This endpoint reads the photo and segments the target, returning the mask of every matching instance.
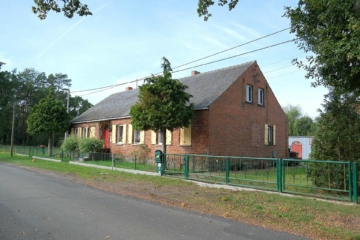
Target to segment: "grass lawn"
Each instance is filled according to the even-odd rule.
[[[8,153],[0,153],[0,163],[12,164],[31,168],[37,171],[47,170],[60,173],[82,183],[101,189],[157,202],[171,206],[223,217],[281,231],[284,231],[314,239],[360,239],[360,205],[350,205],[321,201],[311,198],[285,196],[280,194],[255,191],[235,191],[205,187],[200,187],[194,183],[172,178],[134,174],[108,170],[84,167],[63,162],[59,163],[39,160],[32,162],[31,158],[18,156],[10,157]]]

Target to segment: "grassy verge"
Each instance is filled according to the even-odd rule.
[[[139,175],[107,170],[85,167],[63,163],[48,162],[39,160],[32,162],[30,158],[17,156],[11,157],[7,154],[0,154],[0,162],[30,167],[36,169],[43,169],[58,172],[75,180],[101,189],[159,202],[171,206],[188,209],[202,213],[222,216],[228,218],[277,230],[284,231],[303,236],[316,239],[360,239],[360,206],[338,204],[300,197],[292,197],[269,193],[254,191],[234,191],[200,187],[195,184],[178,179],[162,177]]]

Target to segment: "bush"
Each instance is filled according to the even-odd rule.
[[[103,148],[103,144],[104,144],[103,140],[94,138],[84,138],[79,140],[79,150],[82,152],[97,152],[101,149]]]
[[[79,141],[77,137],[73,135],[70,135],[70,136],[66,138],[63,142],[61,146],[62,149],[68,151],[77,151],[79,147]]]

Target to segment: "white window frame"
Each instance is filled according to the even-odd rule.
[[[163,144],[162,133],[161,131],[157,131],[156,135],[157,133],[157,145],[162,145]]]
[[[140,144],[141,140],[141,131],[134,130],[133,133],[133,144]],[[138,138],[137,137],[138,134]],[[136,140],[138,139],[138,141]]]
[[[273,126],[268,126],[268,145],[273,145]]]
[[[124,132],[123,129],[124,131],[124,125],[117,125],[116,128],[116,142],[119,144],[123,144],[124,142],[122,141]]]
[[[253,99],[253,92],[252,88],[254,88],[250,85],[246,85],[246,102],[252,103]]]
[[[260,105],[264,105],[264,89],[260,88],[258,90],[258,104]]]
[[[87,127],[83,127],[82,130],[82,136],[80,137],[84,138],[87,138]]]

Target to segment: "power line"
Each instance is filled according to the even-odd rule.
[[[236,57],[251,53],[267,49],[268,48],[274,47],[280,45],[290,42],[291,42],[295,39],[291,39],[293,40],[290,40],[279,43],[265,47],[257,49],[247,52],[241,54],[235,55],[225,58],[217,60],[202,64],[195,66],[194,66],[187,68],[171,72],[174,73],[190,69],[197,67],[198,67],[214,63],[230,59]]]
[[[267,73],[265,74],[277,71],[283,69],[288,68],[293,66],[295,65],[288,65],[283,67],[275,69],[274,69],[270,71],[264,72],[264,74]]]
[[[203,66],[214,63],[230,59],[236,57],[251,53],[263,50],[280,45],[294,41],[292,40],[294,39],[290,40],[275,44],[261,48],[257,49],[247,52],[240,54],[235,55],[225,58],[209,62],[195,66],[190,67],[182,69],[176,71],[172,71],[172,73],[180,72],[186,70],[191,69],[197,67]],[[108,86],[100,88],[90,89],[93,90],[99,90],[87,94],[81,95],[83,96],[95,93],[102,91],[108,90],[110,88],[136,82],[139,81],[137,80],[139,79],[135,80],[119,84]],[[89,90],[81,90],[84,91],[91,91]],[[75,91],[78,92],[82,92],[80,91]],[[144,79],[146,78],[141,78]]]
[[[190,64],[207,58],[223,53],[236,48],[249,44],[253,42],[258,41],[265,38],[279,33],[284,31],[288,29],[290,29],[290,27],[289,27],[270,34],[264,36],[250,41],[236,46],[230,48],[213,54],[207,56],[190,62],[188,63],[183,64],[173,68],[174,69]]]
[[[275,76],[271,77],[267,77],[267,79],[269,79],[279,77],[281,76],[290,74],[296,72],[303,70],[304,69],[301,69],[297,70],[290,72]]]
[[[192,63],[197,62],[216,55],[229,51],[234,49],[260,40],[273,35],[277,34],[286,30],[290,29],[290,27],[289,27],[270,34],[264,36],[250,41],[224,50],[195,60],[178,66],[172,68],[175,69],[180,68],[180,67],[188,65]],[[110,85],[108,86],[90,89],[75,91],[71,92],[73,93],[84,92],[90,91],[103,89],[105,90],[108,88],[116,87],[122,85],[124,84],[115,84],[114,85]],[[125,83],[123,83],[126,84],[136,82],[139,80],[135,80]],[[152,75],[158,75],[163,73],[161,72],[157,73]],[[142,80],[146,78],[145,76],[144,78],[138,79],[141,80]],[[189,69],[188,67],[187,69],[183,69],[185,70]],[[175,72],[179,72],[180,70],[179,71],[175,71]],[[198,65],[201,66],[203,65]],[[193,66],[196,67],[198,66]]]

